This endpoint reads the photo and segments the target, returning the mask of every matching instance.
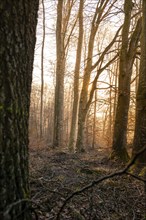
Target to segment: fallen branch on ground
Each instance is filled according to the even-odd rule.
[[[98,179],[93,181],[89,184],[79,190],[78,190],[74,192],[69,196],[66,198],[59,210],[56,217],[56,220],[59,220],[60,219],[60,215],[63,210],[69,201],[75,196],[80,194],[94,186],[100,183],[105,180],[112,178],[116,176],[120,176],[126,174],[130,175],[135,178],[137,177],[133,174],[128,173],[129,168],[133,165],[134,165],[135,162],[140,155],[146,151],[146,146],[143,146],[145,147],[141,149],[132,159],[127,165],[124,169],[121,170],[110,174],[102,177]],[[137,179],[144,182],[145,183],[146,183],[146,179],[140,178],[138,177]]]

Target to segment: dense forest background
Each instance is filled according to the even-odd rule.
[[[37,31],[37,41],[36,45],[31,98],[30,119],[30,134],[31,140],[36,139],[44,139],[51,147],[64,147],[68,148],[70,152],[81,151],[100,147],[111,148],[113,157],[117,156],[123,160],[128,160],[127,150],[133,145],[134,133],[139,128],[135,128],[136,108],[136,94],[139,89],[143,87],[139,82],[140,72],[141,52],[141,34],[142,22],[141,18],[142,14],[142,2],[138,0],[125,2],[115,0],[111,1],[80,1],[70,0],[68,1],[44,1],[40,4]],[[143,108],[145,97],[141,97],[143,103],[141,108]],[[134,144],[137,138],[135,133],[135,137]]]

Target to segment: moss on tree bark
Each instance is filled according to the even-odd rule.
[[[10,212],[5,215],[9,207],[17,201],[29,198],[29,186],[28,179],[29,175],[28,168],[28,125],[29,109],[32,74],[35,40],[35,36],[37,20],[38,0],[31,0],[33,1],[26,0],[25,2],[21,0],[17,1],[12,1],[2,0],[0,3],[0,61],[0,69],[0,218],[4,220],[8,218],[11,219],[18,219],[20,220],[31,219],[31,215],[29,210],[27,202],[21,202],[17,205],[14,205]]]

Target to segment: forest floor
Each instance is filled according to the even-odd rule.
[[[65,203],[66,199],[75,192],[79,190],[98,179],[108,175],[117,171],[123,169],[124,165],[109,160],[109,151],[106,149],[98,149],[79,154],[69,154],[65,149],[52,151],[54,150],[47,148],[43,143],[36,144],[31,142],[30,151],[30,176],[31,198],[33,205],[34,215],[34,219],[45,220],[55,220],[58,214],[58,219],[63,220],[142,220],[146,219],[144,216],[146,211],[145,201],[144,184],[141,182],[127,175],[116,176],[112,178],[108,178],[101,182],[77,195],[74,195],[72,199],[68,201],[62,211],[59,211],[61,206]]]

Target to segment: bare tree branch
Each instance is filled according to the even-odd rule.
[[[99,77],[102,72],[112,63],[113,63],[118,56],[118,55],[117,53],[114,57],[101,68],[97,71],[97,74],[93,82],[92,87],[90,94],[89,99],[86,105],[86,110],[88,111],[90,105],[92,101],[93,95],[96,88],[96,84]]]
[[[113,45],[115,42],[116,38],[117,38],[120,31],[122,27],[123,26],[121,26],[116,33],[114,37],[107,47],[106,47],[101,55],[97,61],[94,65],[93,64],[91,68],[92,70],[92,71],[98,66],[101,61],[101,59],[102,61],[105,55]]]

